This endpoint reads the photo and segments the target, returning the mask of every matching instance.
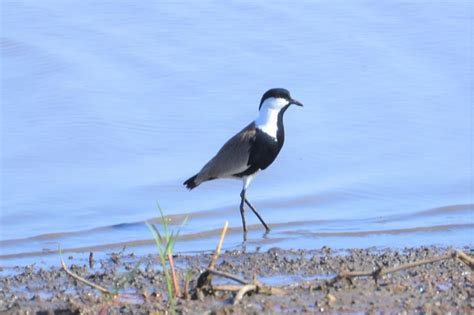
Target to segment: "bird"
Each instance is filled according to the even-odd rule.
[[[258,172],[264,170],[273,163],[283,146],[285,138],[283,116],[287,109],[292,105],[303,106],[302,103],[292,98],[289,91],[283,88],[272,88],[265,92],[261,98],[259,106],[259,113],[256,119],[227,141],[212,159],[207,162],[198,173],[186,180],[183,185],[190,190],[195,188],[204,182],[216,179],[231,178],[242,180],[243,186],[240,195],[240,212],[243,226],[244,238],[247,232],[245,216],[245,204],[249,207],[261,222],[267,233],[270,229],[253,205],[248,199],[246,193],[250,184]]]

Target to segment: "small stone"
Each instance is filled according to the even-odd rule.
[[[336,301],[337,300],[335,296],[329,293],[329,294],[326,295],[326,299],[328,304],[330,305],[334,305]]]

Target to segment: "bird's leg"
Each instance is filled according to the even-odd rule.
[[[244,198],[245,202],[251,209],[258,218],[262,224],[265,228],[267,232],[271,230],[270,229],[266,223],[264,221],[255,208],[249,201],[245,196],[245,192],[244,194]]]
[[[241,192],[240,197],[241,195],[240,211],[242,220],[244,235],[247,233],[247,230],[245,216],[245,211],[244,204],[246,200],[246,199],[245,195],[246,191],[244,188]]]

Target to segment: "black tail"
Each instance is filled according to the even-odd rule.
[[[195,183],[195,178],[196,180],[197,175],[195,175],[193,176],[184,182],[183,185],[184,185],[190,190],[191,190],[199,185]]]

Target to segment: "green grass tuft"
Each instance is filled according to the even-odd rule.
[[[158,204],[158,208],[160,212],[163,232],[160,231],[157,225],[147,222],[146,223],[154,238],[158,251],[161,264],[165,275],[168,297],[168,301],[171,313],[175,314],[176,299],[180,292],[176,277],[176,273],[174,269],[174,265],[172,260],[173,250],[179,236],[180,230],[174,231],[170,231],[166,218],[160,206]],[[183,221],[181,227],[187,222],[187,216]]]

